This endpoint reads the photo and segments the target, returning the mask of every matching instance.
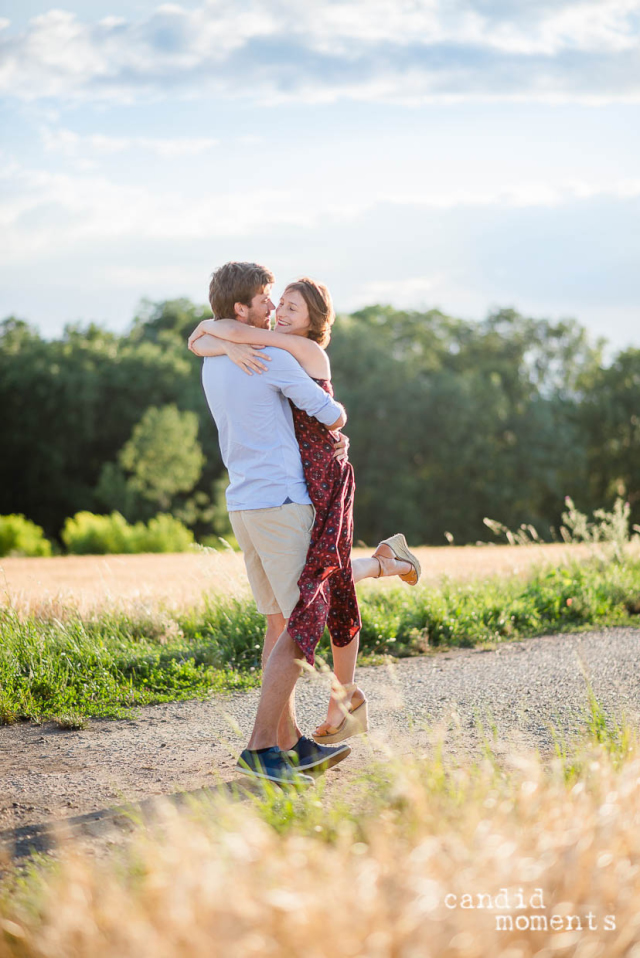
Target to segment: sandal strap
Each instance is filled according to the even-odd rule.
[[[336,734],[338,732],[338,728],[330,725],[324,721],[313,733],[319,737],[322,737]]]

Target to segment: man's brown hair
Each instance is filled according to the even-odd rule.
[[[245,262],[229,262],[214,271],[211,277],[209,288],[209,300],[215,319],[230,318],[235,318],[235,303],[238,302],[249,307],[255,295],[263,290],[266,286],[274,283],[274,275],[265,267],[255,263]]]
[[[318,343],[322,348],[326,348],[331,338],[331,329],[335,316],[331,295],[327,287],[323,284],[307,277],[303,277],[298,280],[288,284],[285,291],[296,290],[301,294],[308,308],[310,323],[308,338]]]

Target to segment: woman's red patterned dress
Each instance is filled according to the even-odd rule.
[[[289,620],[288,631],[300,648],[309,664],[313,665],[315,650],[327,624],[333,643],[338,646],[345,646],[359,633],[361,623],[351,565],[351,551],[353,540],[353,513],[355,486],[353,467],[349,462],[338,462],[334,457],[334,439],[319,421],[292,405],[295,430],[300,449],[304,474],[309,494],[316,512],[306,564],[299,580],[300,598]],[[334,392],[329,380],[316,380],[332,397]]]

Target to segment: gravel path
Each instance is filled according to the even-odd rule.
[[[372,753],[383,755],[387,745],[404,750],[427,748],[434,728],[450,729],[448,748],[454,753],[475,749],[481,741],[480,722],[497,734],[497,748],[553,748],[552,724],[566,736],[579,726],[587,701],[585,674],[604,708],[637,724],[640,711],[640,629],[618,628],[603,631],[546,637],[507,643],[493,650],[454,650],[402,661],[394,667],[361,668],[358,678],[370,701],[372,740],[354,739],[352,756],[329,774],[347,776],[363,768]],[[236,778],[234,754],[243,747],[252,724],[259,692],[255,691],[142,709],[137,720],[95,721],[84,731],[61,731],[51,724],[0,727],[0,770],[4,784],[0,805],[0,842],[9,842],[13,829],[80,816],[126,802],[138,802],[155,795],[194,790]],[[299,682],[299,720],[308,731],[323,717],[328,692],[323,681],[310,677]]]

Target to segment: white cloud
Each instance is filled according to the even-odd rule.
[[[427,0],[415,3],[392,0],[351,0],[345,4],[322,3],[308,6],[300,32],[311,32],[314,47],[329,51],[337,41],[347,51],[349,42],[390,43],[406,46],[421,43],[427,46],[450,44],[493,49],[507,53],[555,55],[565,49],[588,51],[618,51],[636,48],[639,42],[633,18],[640,8],[636,0],[597,0],[590,2],[566,2],[553,5],[551,10],[543,3],[535,5],[512,3],[507,15],[495,13],[484,3]]]
[[[139,150],[148,151],[158,156],[168,158],[202,154],[211,150],[218,145],[219,141],[209,137],[156,138],[139,136],[133,137],[116,137],[100,134],[80,135],[68,129],[44,127],[41,132],[43,143],[46,151],[85,159],[90,156],[115,154],[130,150]]]
[[[433,209],[449,209],[457,207],[489,206],[526,207],[554,207],[575,201],[591,199],[600,196],[611,199],[628,199],[640,196],[640,179],[635,180],[622,180],[598,184],[577,180],[556,183],[542,182],[525,182],[498,190],[461,190],[450,192],[420,193],[404,194],[400,193],[380,194],[378,201],[402,206],[420,206]]]
[[[423,276],[392,280],[378,280],[369,282],[354,290],[344,305],[345,309],[355,309],[360,307],[364,304],[379,303],[393,303],[396,308],[417,308],[427,302],[432,303],[440,297],[442,291],[448,289],[447,277],[441,275],[434,276]]]
[[[358,197],[348,187],[342,195],[334,183],[313,192],[291,188],[220,191],[192,189],[189,193],[182,184],[165,190],[123,184],[93,171],[78,170],[73,174],[21,168],[17,163],[7,162],[0,169],[0,185],[4,199],[0,200],[0,232],[5,264],[23,261],[35,252],[70,248],[82,244],[126,239],[141,244],[154,240],[210,240],[219,238],[269,236],[276,227],[311,232],[321,224],[351,222],[375,208],[389,206],[439,210],[480,207],[555,207],[599,198],[621,200],[640,197],[640,179],[599,183],[587,181],[523,183],[506,189],[441,193],[380,193],[372,197],[366,187]]]
[[[302,4],[297,0],[209,0],[196,8],[164,3],[145,20],[130,22],[109,16],[92,25],[81,21],[71,13],[56,9],[31,20],[25,33],[0,40],[0,92],[25,99],[52,98],[132,101],[144,97],[214,94],[225,97],[245,96],[264,101],[281,99],[330,100],[340,97],[409,101],[475,98],[510,98],[596,101],[640,98],[639,42],[640,0],[545,0],[533,3],[511,0],[489,4],[480,0],[322,0]]]
[[[121,17],[113,16],[108,16],[103,18],[99,21],[99,25],[108,29],[116,27],[125,26],[127,22],[125,18]]]
[[[274,222],[299,227],[307,226],[309,218],[303,204],[292,203],[289,192],[263,189],[235,194],[224,192],[186,197],[183,192],[166,190],[162,192],[113,182],[103,175],[79,172],[73,175],[21,169],[15,164],[7,164],[0,172],[0,185],[8,196],[0,201],[0,246],[6,262],[22,260],[36,252],[75,246],[74,244],[127,238],[142,242],[161,239],[178,240],[252,235],[258,222],[266,229]]]
[[[202,273],[199,263],[191,264],[186,263],[172,264],[163,261],[153,266],[123,265],[108,265],[102,271],[104,280],[119,289],[148,290],[171,287],[178,289],[183,289],[190,286],[202,286]]]

